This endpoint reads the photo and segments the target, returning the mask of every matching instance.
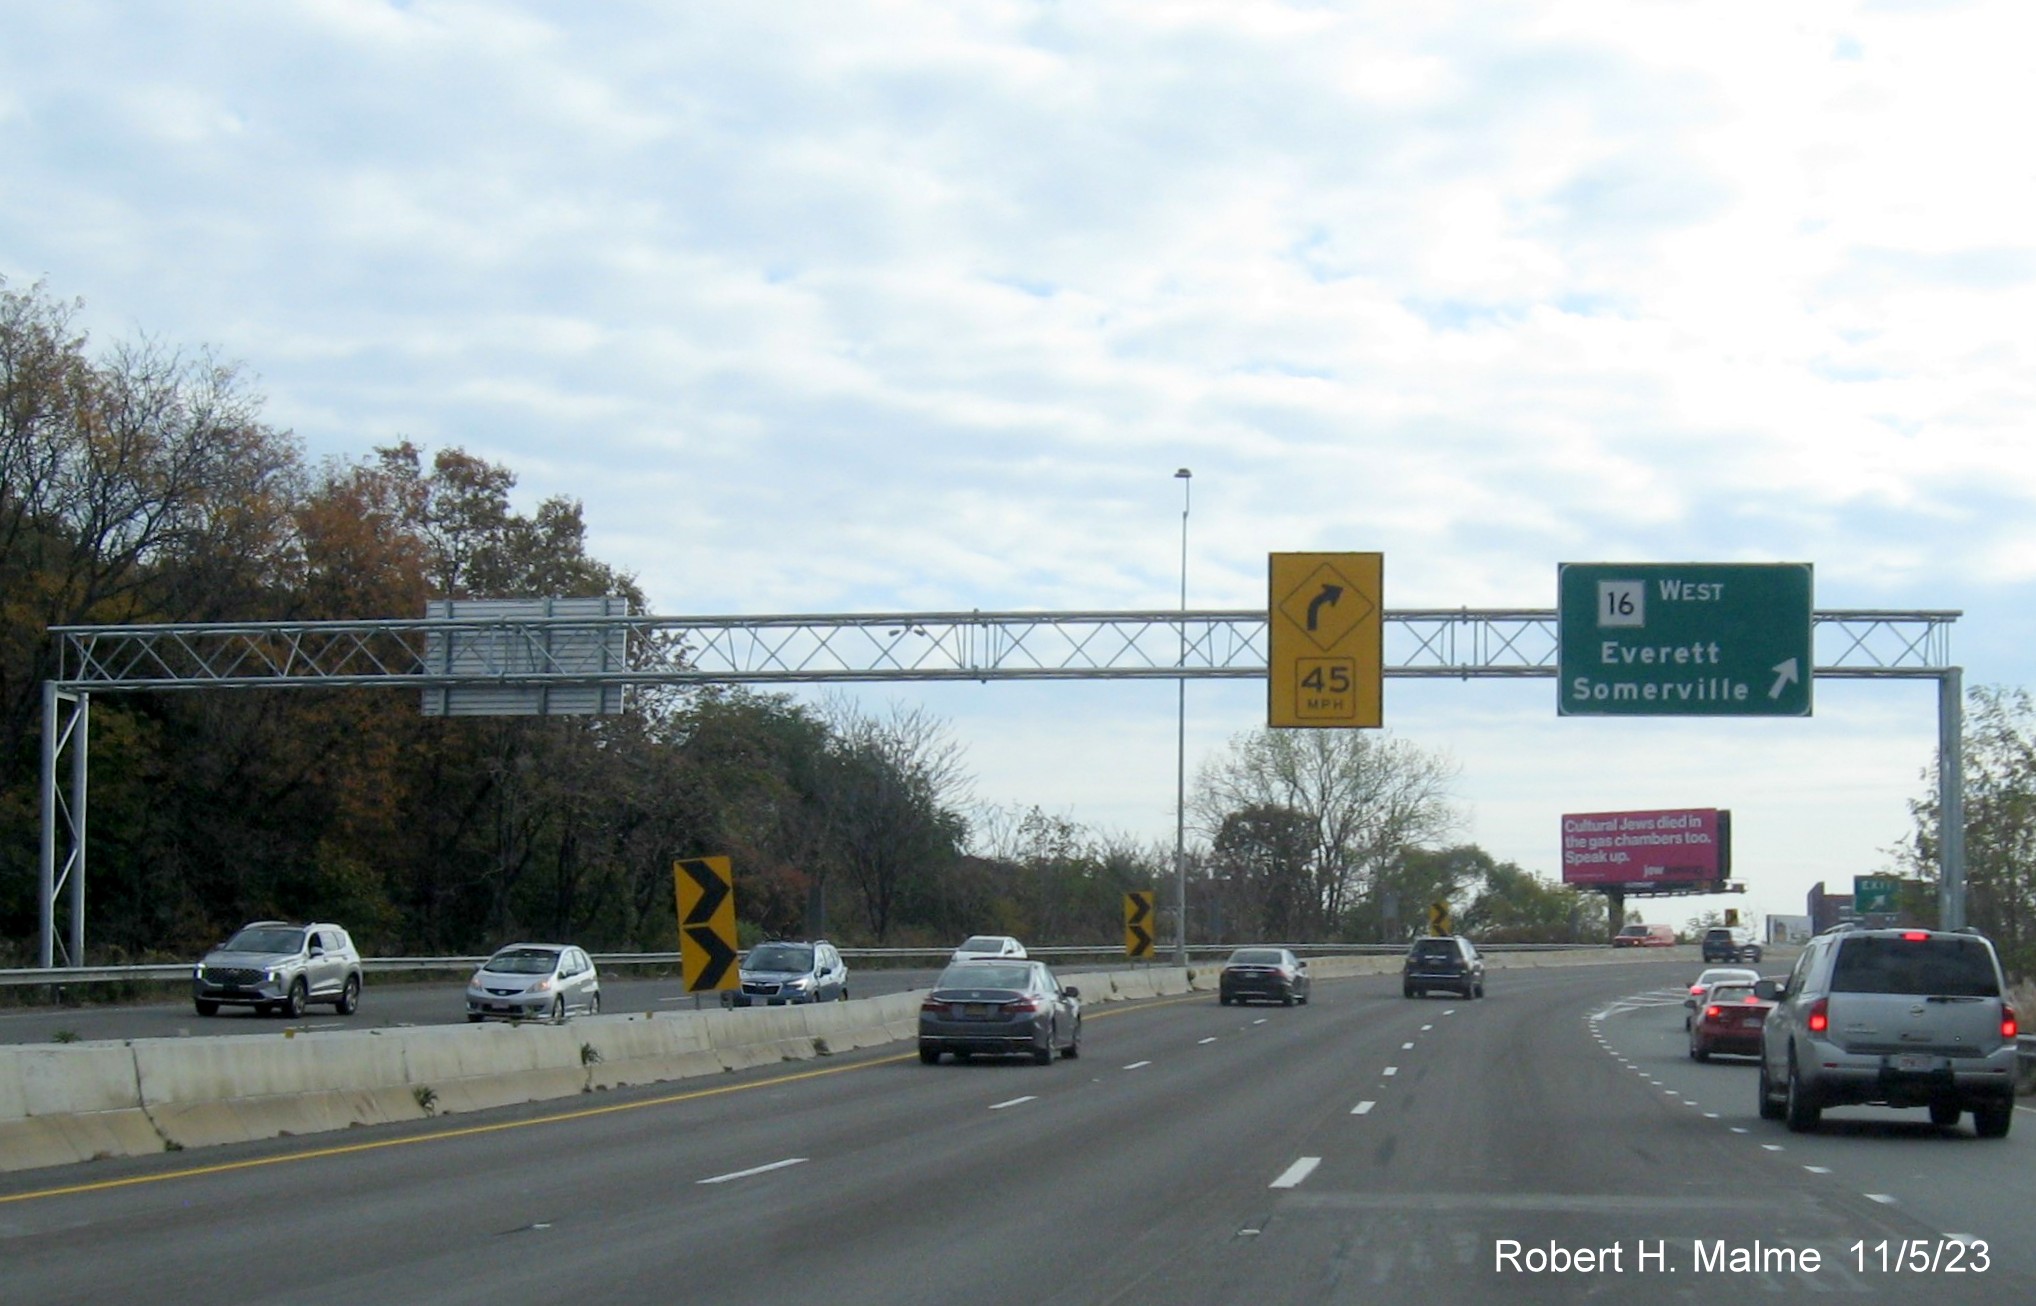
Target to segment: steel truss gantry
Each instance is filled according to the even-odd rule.
[[[464,617],[345,621],[225,623],[55,627],[59,674],[44,686],[41,966],[55,965],[57,898],[68,897],[67,961],[82,963],[86,823],[86,725],[93,693],[207,689],[376,687],[404,689],[930,681],[1252,679],[1267,675],[1268,618],[1259,610],[1149,610],[1109,612],[951,612],[784,616]],[[1813,613],[1818,678],[1938,679],[1945,884],[1955,887],[1962,867],[1961,670],[1950,663],[1949,633],[1958,611],[1829,610]],[[1456,609],[1385,611],[1384,676],[1422,678],[1552,678],[1557,674],[1558,614],[1552,609]],[[619,627],[630,655],[620,667],[581,661],[577,651],[608,644]],[[61,793],[56,777],[69,760],[71,792]]]

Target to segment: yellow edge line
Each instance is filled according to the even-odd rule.
[[[691,1101],[729,1093],[769,1087],[907,1060],[910,1053],[773,1077],[769,1079],[665,1095],[645,1100],[587,1108],[529,1119],[468,1126],[395,1139],[380,1140],[129,1177],[0,1195],[0,1205],[136,1186],[446,1140],[536,1126],[564,1123],[606,1115]],[[1185,997],[1148,1002],[1111,1012],[1083,1013],[1084,1021],[1189,1000]]]

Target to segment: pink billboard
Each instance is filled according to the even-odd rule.
[[[1671,810],[1564,815],[1562,819],[1562,877],[1564,884],[1584,886],[1647,886],[1690,885],[1723,880],[1729,867],[1729,814],[1715,809],[1675,809]]]

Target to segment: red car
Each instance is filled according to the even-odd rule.
[[[1721,984],[1712,987],[1690,1024],[1689,1055],[1694,1060],[1706,1062],[1713,1053],[1728,1053],[1751,1056],[1760,1056],[1762,1033],[1767,1015],[1776,1004],[1756,996],[1751,985]]]

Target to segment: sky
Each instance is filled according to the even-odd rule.
[[[2025,140],[2036,113],[2036,11],[2021,0],[1522,0],[1518,3],[956,0],[550,4],[524,0],[0,0],[0,277],[70,300],[99,345],[145,336],[238,361],[313,458],[357,459],[398,440],[465,449],[515,471],[520,508],[560,494],[582,501],[593,555],[635,575],[659,615],[1162,609],[1180,603],[1184,506],[1190,606],[1264,611],[1270,552],[1381,551],[1386,608],[1552,608],[1562,562],[1810,562],[1818,609],[1961,610],[1950,647],[1970,686],[2036,683],[2036,457],[2025,425],[2036,398],[2036,175]],[[1655,911],[1676,925],[1706,909],[1801,914],[1809,887],[1887,868],[1934,760],[1935,682],[1819,681],[1810,719],[1558,719],[1553,681],[1387,681],[1384,728],[1454,764],[1460,838],[1553,879],[1563,812],[1729,808],[1743,898],[1680,899]],[[1173,683],[862,687],[868,707],[922,706],[950,723],[985,807],[1031,807],[1171,847],[1178,759]],[[1189,776],[1266,718],[1261,685],[1203,681],[1187,688]]]

